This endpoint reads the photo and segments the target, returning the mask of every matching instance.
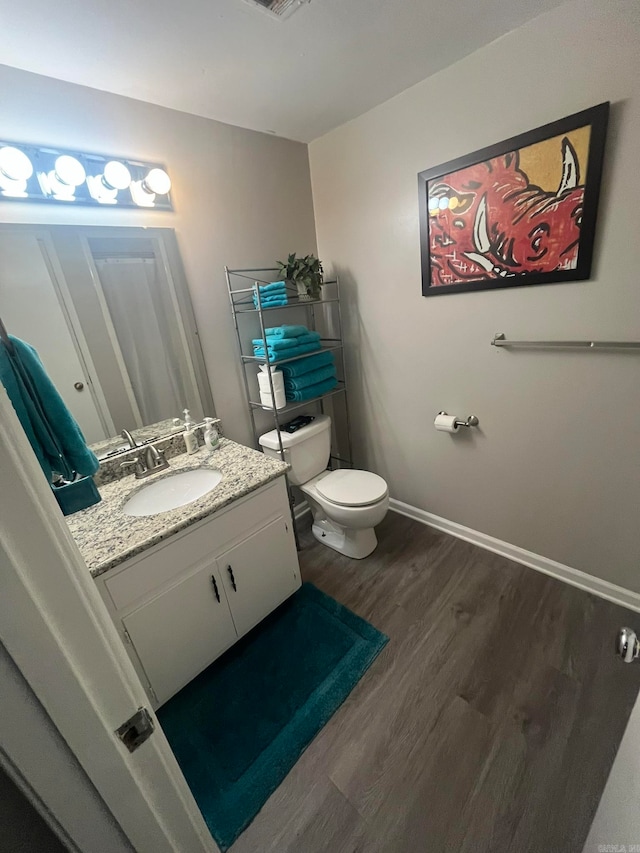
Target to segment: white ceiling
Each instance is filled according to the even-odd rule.
[[[278,20],[240,0],[58,0],[0,0],[0,63],[214,119],[302,141],[310,141],[362,113],[552,7],[560,5],[561,0],[312,0],[286,20]]]

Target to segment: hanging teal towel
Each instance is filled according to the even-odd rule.
[[[286,391],[297,391],[302,390],[308,387],[336,376],[335,366],[331,364],[305,374],[299,377],[287,379],[284,382]]]
[[[298,361],[289,362],[281,367],[285,380],[298,377],[327,365],[334,365],[334,356],[333,352],[329,350],[312,355]]]
[[[37,458],[49,482],[53,479],[53,471],[61,474],[70,480],[76,472],[82,475],[91,475],[99,469],[98,459],[87,446],[81,431],[47,374],[35,350],[31,346],[17,338],[9,336],[13,346],[13,353],[6,346],[0,345],[0,380],[4,386]]]
[[[265,330],[267,336],[288,339],[295,338],[309,333],[307,326],[297,325],[281,325],[283,326],[268,328]]]
[[[292,391],[286,390],[286,399],[290,401],[300,402],[321,396],[332,390],[337,386],[338,382],[334,376],[322,382],[311,385],[301,390]]]

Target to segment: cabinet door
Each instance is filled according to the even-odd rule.
[[[130,637],[147,676],[160,704],[167,700],[218,657],[222,652],[236,641],[237,637],[223,585],[214,564],[208,562],[174,586],[140,607],[122,620]]]
[[[279,517],[216,559],[225,586],[234,622],[239,636],[247,632],[298,588],[301,582],[294,538],[288,521],[283,517]]]

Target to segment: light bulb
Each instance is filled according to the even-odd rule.
[[[131,183],[131,174],[126,165],[118,161],[112,160],[105,164],[102,177],[102,182],[107,189],[116,190],[123,190],[129,187]]]
[[[80,185],[85,181],[86,175],[85,169],[78,159],[69,155],[62,155],[57,158],[55,162],[55,176],[60,182],[68,187],[76,187]]]
[[[171,188],[171,181],[169,176],[163,169],[157,168],[152,168],[142,182],[143,189],[149,193],[163,195],[167,194]]]
[[[13,181],[25,182],[33,175],[33,166],[30,160],[26,154],[17,148],[10,146],[5,146],[0,149],[0,172],[7,178]]]

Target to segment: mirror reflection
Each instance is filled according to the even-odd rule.
[[[177,417],[187,408],[196,422],[215,413],[176,237],[172,229],[0,225],[0,315],[8,333],[35,347],[47,371],[90,445],[128,430],[132,431]]]

